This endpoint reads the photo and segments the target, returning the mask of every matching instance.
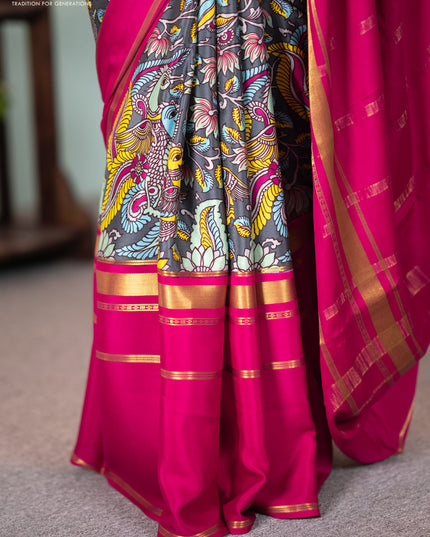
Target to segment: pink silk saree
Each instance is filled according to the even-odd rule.
[[[268,41],[267,49],[274,59],[272,80],[254,63],[266,59],[250,29],[243,40],[252,65],[241,85],[228,70],[235,66],[235,57],[224,54],[235,40],[227,31],[236,18],[228,3],[199,2],[195,26],[168,16],[168,2],[109,1],[97,37],[97,67],[105,107],[102,128],[108,150],[107,177],[96,252],[94,284],[94,341],[81,427],[71,462],[102,473],[113,486],[159,523],[159,536],[206,537],[248,533],[258,512],[281,518],[318,516],[318,491],[331,469],[331,437],[346,454],[360,462],[375,462],[402,451],[411,417],[418,360],[428,347],[430,260],[424,241],[424,212],[429,200],[428,139],[430,112],[424,98],[430,88],[429,41],[422,23],[402,5],[365,1],[346,7],[328,0],[309,0],[306,7],[302,1],[261,12],[261,29],[270,28],[270,16],[295,22],[294,40]],[[175,165],[181,138],[168,117],[165,121],[166,173],[156,231],[160,242],[145,242],[145,256],[125,258],[137,247],[123,244],[119,232],[111,227],[127,202],[127,214],[154,215],[151,188],[138,190],[156,168],[150,154],[160,131],[155,131],[178,94],[185,109],[187,92],[196,92],[189,119],[196,129],[188,134],[194,153],[188,153],[189,161],[220,144],[224,176],[215,176],[224,190],[227,219],[221,225],[223,201],[203,197],[214,188],[199,166],[193,167],[193,227],[180,223],[183,213],[171,201],[181,179],[188,185],[185,152]],[[191,76],[181,87],[176,81],[181,55],[168,57],[168,50],[175,50],[186,29],[193,43],[215,34],[232,40],[217,44],[219,103],[225,103],[231,89],[243,92],[246,111],[244,119],[232,109],[233,123],[218,107],[218,125],[198,90],[210,81],[211,56],[196,55],[204,77]],[[309,120],[312,139],[312,205],[306,203],[306,183],[288,186],[290,197],[281,197],[282,160],[307,137],[300,134],[283,154],[283,130],[292,131],[289,119],[279,107],[285,89],[281,73],[288,73],[288,103],[301,126]],[[242,240],[263,238],[270,219],[279,233],[236,253],[237,244],[223,238],[222,230],[233,223]],[[163,84],[171,93],[160,109],[138,89],[149,83],[147,94]],[[275,124],[279,148],[271,154],[258,152],[256,141],[264,137],[266,152],[272,143]],[[189,255],[167,241],[177,232],[184,244],[196,245]],[[274,93],[274,114],[264,88],[278,84],[283,94]],[[239,136],[244,137],[249,163],[241,169]],[[281,222],[287,212],[289,251],[275,254],[288,237]],[[135,220],[122,218],[122,231],[139,232]],[[178,7],[185,21],[194,8],[184,0]],[[248,25],[257,18],[251,0],[249,13],[240,12]],[[253,218],[238,217],[242,196]],[[145,113],[131,130],[132,110]],[[249,175],[250,203],[241,190]],[[148,120],[152,129],[151,143],[145,141]],[[311,168],[305,162],[300,167],[304,175]],[[160,245],[169,244],[170,258]]]

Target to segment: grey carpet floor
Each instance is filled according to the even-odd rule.
[[[93,536],[98,537],[156,537],[156,524],[147,518],[132,504],[109,486],[103,477],[70,465],[68,460],[77,432],[85,384],[91,340],[91,295],[92,291],[91,264],[86,262],[61,261],[1,271],[0,279],[0,535],[7,537]],[[422,362],[414,416],[405,452],[389,460],[374,465],[360,466],[336,452],[334,470],[320,493],[321,518],[283,521],[260,515],[249,537],[374,537],[396,536],[415,537],[430,537],[430,398],[426,395],[430,385],[430,360],[428,355]]]

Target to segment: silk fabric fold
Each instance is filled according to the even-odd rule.
[[[353,7],[312,0],[309,4],[310,36],[309,62],[313,161],[315,242],[317,269],[323,387],[331,433],[336,442],[349,456],[364,462],[373,462],[402,449],[415,387],[416,363],[428,347],[430,260],[425,238],[425,217],[429,202],[429,180],[428,149],[423,146],[428,139],[430,110],[421,95],[430,89],[430,70],[427,50],[430,43],[427,31],[406,2],[396,3],[365,1]],[[428,14],[428,4],[421,2],[418,10]],[[387,423],[387,428],[377,427],[380,422]]]
[[[72,463],[103,473],[109,483],[159,523],[158,536],[206,537],[248,533],[258,512],[281,518],[319,516],[318,491],[331,470],[331,437],[347,455],[361,462],[375,462],[402,451],[411,419],[418,360],[429,346],[430,256],[425,244],[425,212],[429,204],[428,138],[430,113],[425,97],[430,89],[429,38],[423,23],[404,2],[372,1],[341,5],[331,0],[280,3],[249,0],[238,5],[244,23],[260,30],[241,32],[232,2],[179,2],[93,2],[90,12],[97,29],[97,67],[104,104],[102,129],[108,151],[106,182],[96,249],[94,289],[94,340],[81,425]],[[240,34],[248,64],[240,84],[235,57],[224,56]],[[155,145],[165,166],[155,187],[148,180],[155,169],[150,151]],[[221,167],[189,164],[213,151],[220,145]],[[218,76],[215,109],[203,91]],[[249,153],[247,168],[240,165],[240,136]],[[134,213],[161,220],[143,229]],[[245,99],[245,120],[241,123],[240,101],[254,87],[254,101]],[[143,244],[153,247],[148,257],[130,257]],[[211,46],[219,68],[211,71],[213,57],[200,53]],[[160,185],[162,210],[150,201]],[[165,238],[175,228],[182,244]],[[195,246],[191,255],[180,249],[190,243]],[[420,1],[421,9],[430,16],[430,8]],[[258,41],[265,34],[267,52]],[[180,205],[188,194],[192,205]],[[281,224],[288,215],[288,232]],[[225,257],[226,267],[215,271]],[[188,228],[185,217],[195,218]]]

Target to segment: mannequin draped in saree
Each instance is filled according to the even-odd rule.
[[[159,535],[204,536],[247,533],[253,525],[255,511],[282,518],[318,516],[317,494],[331,467],[331,436],[345,453],[361,462],[375,462],[402,450],[411,417],[417,362],[428,345],[430,262],[422,240],[428,189],[427,141],[430,115],[423,98],[429,88],[428,38],[401,2],[396,8],[365,0],[352,9],[324,0],[304,2],[234,2],[190,1],[148,4],[110,0],[107,7],[93,1],[90,12],[97,31],[97,65],[105,108],[102,126],[107,146],[107,167],[95,261],[94,342],[80,433],[71,462],[103,473],[112,485],[159,523]]]

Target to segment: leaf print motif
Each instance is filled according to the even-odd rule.
[[[225,125],[224,125],[222,129],[223,138],[226,143],[231,143],[236,144],[242,141],[240,133],[236,130],[232,128]]]
[[[117,250],[117,254],[120,255],[142,260],[147,259],[153,257],[157,253],[159,248],[158,244],[159,222],[156,222],[153,226],[151,230],[139,241],[133,244],[129,245]]]
[[[311,209],[309,193],[310,163],[309,120],[307,114],[308,92],[304,59],[306,54],[306,18],[297,10],[288,11],[293,4],[287,0],[246,1],[240,3],[240,11],[228,0],[178,0],[170,3],[155,26],[132,76],[132,81],[113,135],[109,140],[107,151],[107,169],[100,214],[101,229],[107,233],[119,229],[119,238],[105,247],[117,259],[158,259],[160,269],[172,271],[204,271],[225,270],[228,264],[232,270],[256,270],[290,263],[287,220]],[[173,148],[181,147],[180,159],[173,161]]]
[[[195,177],[197,182],[200,186],[203,192],[207,192],[213,187],[214,181],[212,175],[207,173],[203,171],[199,168],[197,168],[195,173]]]
[[[232,114],[232,118],[239,129],[241,132],[244,128],[244,123],[243,112],[237,107],[233,109]]]
[[[204,138],[200,136],[196,135],[195,135],[190,138],[190,143],[196,147],[199,151],[205,152],[209,149],[210,145],[210,142],[208,138]]]
[[[237,91],[240,87],[239,78],[238,80],[237,76],[233,76],[226,81],[225,86],[225,91],[228,93],[233,93]]]
[[[239,217],[235,222],[234,224],[237,230],[237,231],[241,237],[250,237],[251,233],[251,227],[249,219],[246,217]]]
[[[212,23],[214,17],[215,11],[215,0],[205,0],[202,4],[199,11],[198,16],[198,29],[201,30],[205,26]]]

